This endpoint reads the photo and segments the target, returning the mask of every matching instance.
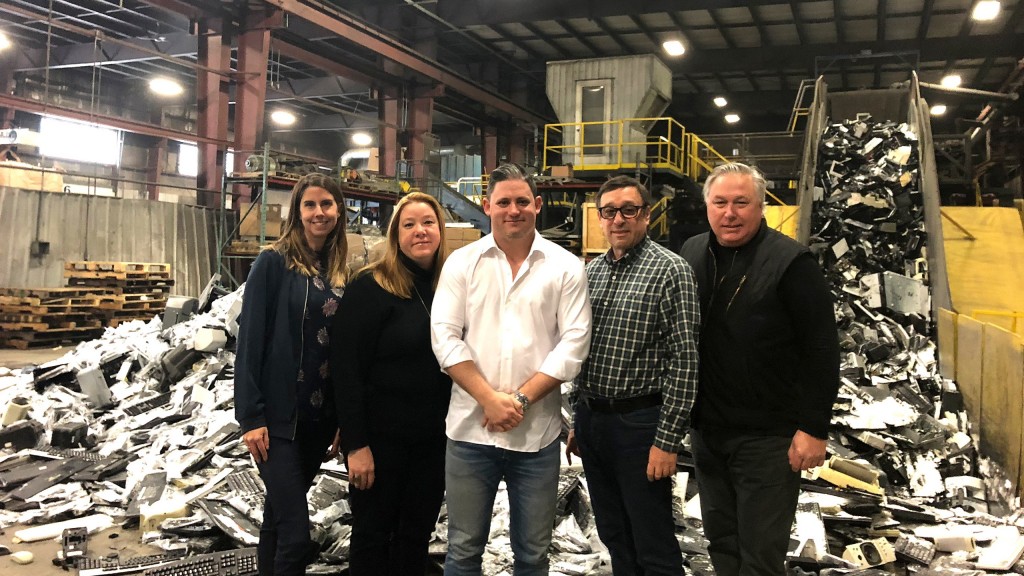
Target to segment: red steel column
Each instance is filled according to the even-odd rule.
[[[3,65],[3,59],[0,58],[0,85],[0,89],[5,94],[12,94],[15,89],[14,73],[10,66]],[[14,127],[15,108],[11,107],[0,107],[0,112],[2,112],[2,116],[0,116],[0,127],[5,129]]]
[[[488,173],[498,167],[498,138],[496,128],[488,126],[483,128],[482,143],[482,169],[484,173]]]
[[[527,164],[527,149],[528,135],[523,127],[516,125],[511,125],[509,131],[509,148],[508,157],[510,161],[522,165]]]
[[[426,157],[424,134],[432,132],[432,116],[434,100],[433,96],[420,96],[415,98],[410,102],[409,125],[409,148],[407,152],[407,157],[413,168],[413,177],[418,180],[427,176],[425,163]]]
[[[221,141],[227,140],[228,132],[229,88],[228,77],[197,68],[197,89],[198,131],[200,136]],[[205,190],[220,190],[225,168],[226,147],[210,142],[198,142],[198,148],[197,205],[211,207],[220,207],[220,197]],[[230,67],[231,44],[230,39],[230,24],[221,20],[200,21],[198,64],[215,70],[228,71]]]
[[[166,161],[168,142],[167,138],[155,138],[148,152],[147,173],[147,195],[149,200],[159,200],[159,188],[158,184],[162,173],[162,168]],[[201,204],[202,194],[199,192],[197,200]]]
[[[378,171],[380,175],[393,177],[397,176],[397,164],[399,157],[398,132],[397,128],[400,124],[399,111],[399,100],[398,91],[392,87],[380,91],[380,103],[378,115],[382,123],[379,127],[379,145]]]
[[[264,124],[264,109],[267,81],[267,69],[270,39],[270,29],[278,25],[282,14],[269,8],[265,10],[249,10],[242,19],[241,31],[238,36],[237,59],[236,98],[234,115],[235,171],[241,171],[244,167],[247,154],[261,148],[264,142],[263,132]],[[247,186],[237,186],[238,201],[250,201],[251,192]]]

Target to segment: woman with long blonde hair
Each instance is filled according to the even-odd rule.
[[[387,249],[383,259],[365,268],[347,287],[339,312],[340,320],[334,323],[332,362],[343,451],[349,472],[350,502],[354,516],[350,552],[350,573],[354,576],[373,574],[400,576],[426,573],[428,541],[436,523],[444,492],[445,421],[451,390],[451,380],[440,370],[430,345],[430,308],[440,271],[445,259],[443,210],[435,198],[422,193],[410,193],[398,202],[387,230]]]

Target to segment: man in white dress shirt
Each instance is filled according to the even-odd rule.
[[[491,221],[492,233],[450,255],[442,272],[432,307],[432,346],[441,367],[455,381],[447,419],[446,487],[449,531],[445,575],[480,575],[482,557],[488,538],[494,500],[500,480],[506,481],[510,504],[510,534],[516,576],[548,575],[548,553],[556,505],[561,421],[560,383],[574,379],[589,349],[591,314],[583,265],[579,258],[541,236],[535,231],[535,222],[542,203],[532,179],[516,164],[504,164],[492,172],[483,206]]]

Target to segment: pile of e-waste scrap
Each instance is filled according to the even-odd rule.
[[[1008,570],[1016,566],[1024,546],[1018,526],[1024,526],[1011,489],[996,466],[978,454],[960,393],[953,382],[938,375],[931,306],[923,196],[920,186],[917,137],[906,125],[863,118],[829,125],[820,140],[810,243],[833,288],[842,354],[840,394],[835,407],[827,464],[806,475],[793,541],[792,567],[819,573],[889,567],[894,562],[909,571],[953,573]]]

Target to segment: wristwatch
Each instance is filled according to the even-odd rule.
[[[513,393],[513,397],[522,405],[522,408],[524,415],[527,410],[529,406],[530,402],[528,397],[522,392],[517,390]]]

